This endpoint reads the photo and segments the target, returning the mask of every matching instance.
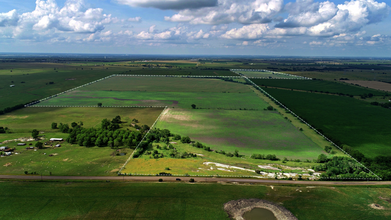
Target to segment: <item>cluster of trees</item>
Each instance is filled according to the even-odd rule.
[[[380,106],[384,108],[391,108],[391,102],[383,103],[375,102],[371,102],[371,104],[376,106]]]
[[[266,155],[260,154],[254,154],[250,156],[252,157],[250,158],[255,159],[264,159],[274,161],[280,160],[281,159],[277,158],[275,154],[270,154]]]
[[[10,131],[8,127],[0,127],[0,133],[9,133],[9,131]]]
[[[24,108],[25,104],[18,104],[20,105],[16,105],[12,107],[8,107],[2,110],[0,110],[0,115],[1,115],[12,112],[13,111]]]

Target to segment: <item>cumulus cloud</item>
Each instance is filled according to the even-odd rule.
[[[204,8],[195,10],[185,9],[170,17],[166,16],[164,20],[175,22],[189,22],[192,24],[226,24],[236,22],[246,24],[268,23],[272,21],[274,16],[276,16],[283,8],[283,0],[219,0],[217,6],[215,7]]]
[[[250,24],[252,25],[248,25],[241,28],[235,28],[228,31],[224,34],[222,36],[223,38],[230,39],[257,39],[263,36],[269,29],[269,28],[268,24]]]
[[[289,3],[284,7],[289,13],[288,18],[283,20],[283,21],[276,25],[276,27],[307,27],[316,25],[320,23],[325,22],[329,20],[335,16],[338,10],[335,4],[329,1],[318,3],[320,2],[313,2],[313,0],[299,0],[293,3]]]
[[[17,14],[16,10],[12,10],[6,13],[0,13],[0,27],[11,26],[16,26],[18,22],[19,18],[18,14]]]
[[[142,18],[140,17],[133,17],[135,18],[131,18],[127,19],[127,21],[132,22],[141,22]]]
[[[171,9],[175,10],[188,9],[195,9],[207,7],[212,7],[217,5],[217,0],[116,0],[117,3],[131,6],[132,7],[148,7],[161,9],[166,10]]]

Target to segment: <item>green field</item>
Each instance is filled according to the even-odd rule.
[[[35,150],[25,150],[26,146],[17,146],[18,141],[13,141],[0,145],[12,148],[16,148],[15,153],[11,156],[0,158],[0,174],[7,174],[24,175],[24,171],[35,172],[45,175],[53,174],[51,175],[116,175],[119,168],[124,164],[132,150],[124,147],[120,147],[120,153],[125,153],[128,155],[118,156],[116,150],[109,147],[82,147],[63,142],[60,148],[53,147],[48,144],[44,146],[44,149]],[[121,123],[122,129],[126,129],[135,130],[130,125],[133,118],[139,119],[139,125],[146,124],[151,126],[160,114],[163,109],[157,108],[50,108],[25,108],[0,116],[0,126],[9,127],[12,133],[0,134],[0,142],[22,138],[30,138],[32,129],[36,129],[41,132],[40,136],[44,138],[43,143],[47,142],[51,138],[67,138],[68,134],[62,133],[57,129],[51,129],[52,122],[68,124],[82,121],[85,128],[95,127],[99,127],[103,118],[111,119],[120,114],[123,123]],[[34,146],[37,141],[28,141],[27,144]]]
[[[156,126],[162,129],[169,129],[172,133],[189,136],[194,140],[199,141],[216,150],[223,150],[227,152],[234,152],[235,148],[241,153],[247,156],[254,154],[275,154],[280,158],[285,157],[297,159],[312,159],[325,152],[275,111],[268,111],[262,110],[258,111],[240,110],[202,110],[198,109],[194,110],[171,109],[161,116]]]
[[[353,98],[310,93],[266,88],[265,90],[286,106],[313,126],[323,132],[326,136],[342,143],[353,147],[369,157],[374,157],[380,155],[391,155],[390,145],[391,141],[391,134],[390,136],[391,125],[388,121],[391,111],[387,109],[354,99]]]
[[[85,127],[98,127],[104,118],[111,119],[119,114],[124,122],[123,126],[128,127],[130,124],[132,119],[135,118],[139,120],[141,124],[152,125],[163,109],[161,108],[82,108],[25,108],[0,116],[0,126],[7,127],[14,133],[28,133],[35,129],[42,131],[50,132],[57,131],[51,129],[52,122],[61,123],[65,124],[66,123],[70,124],[73,122],[78,122],[82,121]],[[0,138],[3,136],[11,135],[9,134],[0,134]]]
[[[248,86],[241,83],[233,82],[228,82],[218,79],[177,78],[155,77],[114,77],[59,96],[37,104],[37,106],[48,106],[52,105],[71,106],[94,106],[99,102],[106,106],[165,106],[185,108],[192,108],[191,105],[194,104],[199,108],[222,109],[262,109],[267,107]]]
[[[0,110],[20,104],[24,104],[32,101],[41,99],[98,79],[114,74],[125,72],[129,69],[129,67],[119,66],[111,66],[79,65],[75,66],[70,64],[52,63],[0,63]],[[10,89],[10,85],[14,85],[16,86]]]
[[[284,88],[298,90],[318,92],[327,93],[342,93],[346,95],[352,95],[356,96],[371,93],[376,96],[391,95],[387,93],[372,89],[369,89],[362,87],[355,86],[343,83],[339,83],[330,81],[316,80],[277,80],[269,79],[271,80],[255,79],[251,79],[254,83],[260,86],[267,86],[280,88]]]
[[[173,68],[175,69],[167,68],[144,68],[136,70],[131,70],[133,71],[126,73],[128,74],[143,75],[185,75],[204,76],[238,76],[234,73],[228,70],[228,68],[226,69],[222,69],[220,68],[215,70],[213,69],[203,69],[196,67],[194,68],[192,64],[191,66],[193,67],[181,68]]]
[[[302,78],[302,77],[294,75],[289,74],[277,73],[266,71],[262,72],[264,71],[235,71],[237,72],[244,75],[248,77],[259,77],[263,78],[276,79],[276,78],[281,79],[293,79]]]
[[[385,200],[391,198],[391,190],[387,187],[381,188],[347,187],[318,187],[314,188],[281,186],[272,187],[259,185],[203,184],[169,183],[122,183],[118,182],[108,183],[97,182],[93,183],[63,182],[54,183],[48,182],[1,182],[0,200],[8,206],[0,214],[0,219],[147,219],[228,219],[223,208],[224,204],[232,200],[255,198],[265,199],[281,205],[288,209],[300,220],[325,219],[389,219],[391,204]],[[384,210],[373,209],[369,205],[374,203],[384,206]]]

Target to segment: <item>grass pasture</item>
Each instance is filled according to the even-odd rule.
[[[304,92],[291,91],[267,88],[265,90],[286,106],[313,126],[320,130],[328,137],[338,140],[342,143],[353,147],[369,157],[374,157],[380,155],[391,155],[391,150],[389,144],[391,141],[391,136],[390,134],[391,126],[387,119],[389,118],[390,110],[377,106],[370,105],[369,103],[347,97],[333,96]]]
[[[87,66],[74,66],[70,64],[50,63],[0,63],[0,110],[20,104],[23,104],[53,95],[89,82],[105,77],[109,75],[121,73],[127,71],[130,67],[120,66],[97,66],[93,65]],[[10,85],[14,85],[16,86],[10,89]],[[53,82],[53,84],[48,83]]]
[[[135,118],[139,120],[141,124],[152,125],[163,109],[161,108],[82,108],[41,108],[31,107],[29,108],[25,108],[0,116],[0,126],[9,128],[14,133],[28,133],[35,129],[42,131],[51,132],[56,131],[51,129],[52,122],[61,123],[65,124],[66,123],[70,125],[73,122],[78,122],[82,121],[86,128],[99,126],[102,120],[106,118],[110,120],[118,115],[120,115],[123,121],[129,123],[123,123],[123,126],[129,126],[132,119]],[[10,135],[8,134],[0,134],[0,137]]]
[[[356,96],[371,93],[376,96],[388,95],[386,92],[378,91],[373,89],[369,89],[362,87],[355,86],[342,83],[332,82],[334,81],[314,80],[279,80],[271,79],[267,80],[259,79],[251,79],[254,83],[260,86],[268,86],[273,87],[290,89],[306,91],[310,91],[326,93],[340,93],[352,95]]]
[[[225,203],[233,200],[254,198],[265,199],[281,205],[290,211],[299,219],[303,220],[320,219],[376,219],[380,220],[389,219],[391,206],[385,199],[389,199],[391,195],[391,190],[387,188],[341,187],[316,187],[276,186],[219,184],[153,183],[126,183],[114,182],[110,183],[94,182],[1,182],[0,201],[10,206],[0,213],[0,219],[29,219],[33,218],[46,219],[177,219],[201,219],[210,220],[229,219],[223,208]],[[383,206],[384,210],[376,210],[369,206],[374,203]]]
[[[188,136],[193,139],[203,143],[215,150],[223,150],[227,152],[234,152],[237,148],[240,153],[249,156],[256,153],[261,154],[275,154],[280,158],[285,157],[295,159],[312,159],[325,152],[309,139],[290,123],[281,117],[277,112],[273,111],[225,110],[199,110],[169,109],[161,117],[156,126],[162,129],[168,129],[173,133]]]
[[[37,106],[48,106],[52,105],[69,106],[93,106],[100,102],[105,106],[168,106],[176,108],[192,108],[191,105],[194,104],[199,108],[222,109],[263,109],[267,107],[266,103],[259,99],[255,93],[247,86],[241,83],[229,82],[217,79],[180,78],[164,77],[114,77],[59,96],[37,104]]]

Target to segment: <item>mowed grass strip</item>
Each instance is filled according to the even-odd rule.
[[[202,184],[170,183],[123,183],[117,182],[107,183],[97,182],[93,183],[83,182],[1,182],[0,201],[7,203],[9,207],[0,213],[0,219],[29,219],[33,218],[48,219],[143,219],[147,218],[154,219],[227,219],[228,217],[223,208],[225,203],[233,200],[255,198],[268,200],[283,206],[293,213],[300,220],[324,219],[389,219],[391,204],[380,198],[390,198],[391,190],[386,188],[340,187],[319,187],[313,188],[281,186],[272,187],[260,185]],[[378,204],[384,207],[383,211],[371,208],[369,204]]]
[[[128,126],[130,125],[132,119],[135,118],[139,120],[140,124],[152,125],[163,110],[163,108],[88,108],[52,108],[48,107],[46,108],[30,107],[32,108],[25,108],[0,116],[0,126],[7,127],[14,133],[26,133],[30,132],[34,129],[37,129],[41,131],[52,131],[51,126],[52,122],[68,124],[75,122],[79,123],[81,120],[86,128],[100,126],[101,121],[106,118],[111,120],[118,115],[120,115],[123,121],[123,125]],[[10,134],[0,134],[0,138],[8,135]],[[13,133],[11,137],[16,137]]]
[[[391,143],[391,125],[387,120],[391,112],[390,110],[351,98],[346,97],[334,96],[304,92],[300,92],[266,88],[265,90],[286,106],[313,126],[322,131],[324,135],[340,141],[342,143],[353,147],[369,157],[374,157],[380,155],[391,155],[391,149],[389,143]]]
[[[269,86],[274,87],[291,89],[307,91],[312,91],[335,93],[340,93],[352,95],[361,95],[371,93],[374,95],[386,95],[388,93],[372,89],[369,89],[362,87],[355,86],[343,83],[339,83],[330,81],[318,80],[276,80],[272,79],[268,80],[258,79],[252,79],[253,82],[260,86]]]
[[[202,110],[198,109],[192,110],[170,109],[166,114],[162,115],[156,126],[162,129],[169,129],[172,133],[184,136],[190,136],[190,138],[205,144],[215,150],[223,150],[227,152],[233,152],[238,149],[242,155],[250,156],[253,154],[275,154],[281,158],[286,157],[296,159],[310,159],[317,158],[319,154],[324,153],[323,149],[313,142],[275,111],[267,111],[263,110],[257,111],[235,110]]]

